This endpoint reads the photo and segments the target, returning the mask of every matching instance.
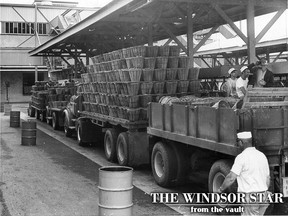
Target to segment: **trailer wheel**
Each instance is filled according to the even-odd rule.
[[[35,113],[36,119],[40,119],[40,111],[35,109]]]
[[[77,130],[77,137],[78,145],[81,146],[87,146],[88,144],[87,142],[83,142],[83,123],[84,122],[80,121],[79,122],[77,125],[76,132]]]
[[[35,117],[35,108],[31,107],[29,107],[27,111],[28,111],[28,116],[31,117]]]
[[[69,120],[67,115],[65,115],[64,120],[64,132],[66,137],[72,137],[73,133],[73,129],[72,131],[69,127]]]
[[[49,125],[53,124],[52,123],[50,118],[49,120],[50,114],[49,116],[50,112],[49,114],[49,109],[46,109],[46,123]]]
[[[172,185],[176,181],[177,173],[177,160],[175,154],[170,146],[161,142],[157,142],[154,146],[152,152],[151,162],[152,166],[152,170],[154,178],[157,184],[163,187],[166,187]]]
[[[129,141],[127,132],[123,132],[119,134],[117,141],[116,149],[117,153],[117,157],[119,165],[124,166],[128,165],[128,149]]]
[[[52,114],[52,126],[54,130],[58,130],[59,129],[59,125],[57,115],[54,111]]]
[[[209,182],[208,184],[209,192],[214,193],[212,192],[217,192],[219,188],[222,184],[225,178],[229,173],[231,169],[233,164],[231,160],[217,160],[212,166],[209,173]],[[235,192],[236,194],[237,190],[237,185],[236,180],[227,190],[228,193]]]
[[[105,155],[108,161],[115,162],[116,160],[116,145],[117,141],[118,133],[116,129],[111,128],[106,131],[104,139],[104,147]]]

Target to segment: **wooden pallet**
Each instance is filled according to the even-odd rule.
[[[288,108],[288,88],[248,88],[247,94],[246,95],[244,99],[243,107],[241,108],[249,108],[268,107],[280,107],[287,106]]]

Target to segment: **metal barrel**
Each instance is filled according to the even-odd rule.
[[[10,111],[10,127],[20,127],[20,111]]]
[[[10,112],[12,108],[11,104],[4,104],[4,115],[10,115]]]
[[[36,145],[36,134],[37,130],[36,126],[36,122],[32,121],[27,121],[29,122],[22,122],[22,131],[21,144],[25,146],[29,146],[32,145],[32,146]]]
[[[110,215],[125,216],[132,216],[132,205],[133,207],[132,199],[132,195],[133,183],[132,185],[133,168],[129,167],[121,166],[109,166],[107,167],[103,167],[99,168],[99,205],[98,203],[99,209],[99,215],[102,216]]]

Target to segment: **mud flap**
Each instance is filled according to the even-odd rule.
[[[147,132],[128,132],[129,143],[128,146],[129,146],[128,153],[129,154],[128,159],[129,160],[128,162],[129,166],[135,167],[141,165],[148,164],[150,163],[149,148],[149,142]]]

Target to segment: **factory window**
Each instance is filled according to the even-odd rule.
[[[2,22],[2,26],[1,33],[4,34],[34,34],[35,30],[34,29],[34,23],[16,22]],[[37,31],[39,35],[46,35],[48,31],[47,28],[48,28],[48,24],[46,23],[37,23]]]

